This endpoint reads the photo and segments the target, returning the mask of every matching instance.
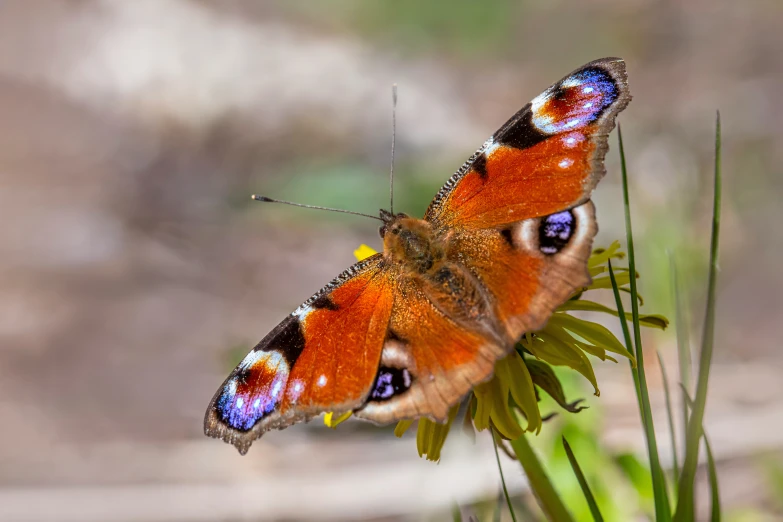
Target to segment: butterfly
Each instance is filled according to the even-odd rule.
[[[381,210],[383,251],[353,265],[297,308],[254,347],[217,390],[205,413],[204,433],[232,444],[243,454],[265,431],[284,428],[327,412],[353,412],[354,416],[381,424],[422,417],[445,423],[449,410],[476,385],[491,378],[496,361],[510,353],[522,335],[542,328],[557,306],[590,281],[586,264],[597,229],[595,209],[589,197],[603,175],[608,133],[614,128],[616,116],[631,100],[623,59],[605,58],[584,65],[544,91],[513,116],[466,161],[435,196],[422,219]]]

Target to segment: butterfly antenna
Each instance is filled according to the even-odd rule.
[[[391,156],[390,179],[390,211],[393,216],[394,214],[393,202],[394,198],[394,187],[393,183],[394,175],[394,158],[395,150],[396,128],[396,116],[397,94],[397,84],[392,84],[392,100],[393,104],[392,119],[392,137]]]
[[[300,207],[348,214],[356,215],[378,220],[383,221],[380,217],[353,211],[310,205],[303,204],[280,200],[274,199],[265,196],[253,194],[250,198],[256,201],[265,202],[276,203]]]

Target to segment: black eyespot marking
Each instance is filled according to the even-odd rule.
[[[541,252],[548,255],[552,255],[557,253],[568,244],[575,230],[575,219],[572,212],[570,210],[546,216],[542,218],[539,230],[539,247]]]
[[[412,378],[410,372],[406,369],[391,368],[382,366],[379,369],[369,400],[376,402],[381,402],[389,400],[394,397],[400,395],[409,389],[412,383]]]
[[[339,306],[330,299],[328,295],[325,293],[312,302],[311,306],[315,309],[326,309],[334,311],[338,310]]]
[[[276,327],[263,339],[254,347],[254,351],[262,351],[266,352],[275,351],[279,351],[285,359],[289,366],[292,367],[305,347],[305,341],[300,322],[294,315],[288,317]]]
[[[485,153],[480,153],[476,158],[472,164],[472,169],[483,179],[481,180],[486,180],[487,176],[487,161]]]
[[[502,145],[519,149],[526,149],[535,145],[548,138],[548,135],[542,132],[533,124],[532,117],[532,104],[529,103],[518,112],[495,134],[494,139],[495,142]]]
[[[514,246],[513,239],[512,229],[508,228],[507,228],[500,231],[501,235],[506,242],[507,242],[509,246]]]

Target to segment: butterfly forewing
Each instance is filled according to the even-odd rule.
[[[364,403],[376,376],[395,294],[393,270],[383,263],[382,256],[378,254],[353,266],[298,308],[259,343],[235,369],[214,396],[205,416],[205,433],[233,444],[244,454],[254,440],[270,429],[281,428],[328,411],[350,411]]]
[[[605,172],[603,161],[607,148],[607,136],[614,126],[616,116],[630,101],[624,62],[616,58],[605,58],[583,66],[549,88],[522,109],[496,132],[441,189],[427,211],[424,218],[442,227],[473,228],[487,228],[560,212],[585,202]]]

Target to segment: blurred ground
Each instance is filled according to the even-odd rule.
[[[386,204],[390,127],[389,85],[399,83],[397,192],[400,207],[419,216],[438,187],[505,119],[549,84],[590,59],[616,54],[627,61],[634,100],[621,119],[629,154],[645,309],[673,315],[666,252],[672,251],[686,274],[686,292],[698,328],[707,249],[714,110],[721,109],[724,128],[724,214],[716,354],[707,425],[719,458],[728,506],[774,513],[777,508],[757,466],[757,455],[779,457],[783,442],[778,334],[783,280],[780,275],[782,170],[783,6],[774,2],[599,1],[579,4],[495,1],[478,10],[463,1],[434,11],[408,1],[384,8],[343,0],[328,9],[319,4],[242,1],[7,1],[0,3],[0,408],[5,428],[0,435],[0,520],[174,520],[421,517],[423,513],[446,513],[452,498],[465,502],[496,492],[497,480],[490,446],[474,450],[454,436],[440,467],[418,460],[412,441],[396,442],[387,430],[345,425],[335,434],[312,424],[269,435],[243,459],[224,444],[203,438],[201,420],[205,406],[230,367],[230,350],[254,343],[292,309],[352,261],[352,250],[362,241],[378,248],[376,226],[363,220],[248,204],[252,192],[373,213]],[[642,449],[625,369],[607,364],[600,366],[605,439],[613,446]],[[612,139],[607,178],[595,194],[604,245],[622,235],[616,144]],[[646,346],[660,349],[674,365],[671,334],[651,335]]]

